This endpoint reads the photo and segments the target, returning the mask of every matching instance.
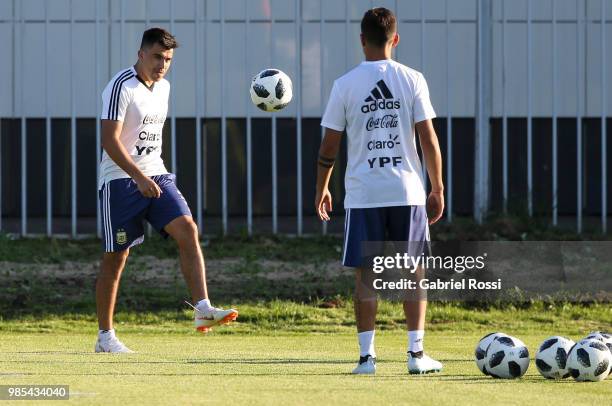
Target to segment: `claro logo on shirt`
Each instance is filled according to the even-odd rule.
[[[383,80],[379,80],[371,91],[369,96],[364,100],[366,104],[362,105],[361,110],[364,113],[373,112],[379,110],[394,110],[402,108],[399,100],[394,100],[393,95]]]

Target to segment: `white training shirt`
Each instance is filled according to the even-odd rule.
[[[162,130],[167,113],[170,88],[169,82],[164,79],[154,83],[150,89],[138,76],[133,66],[117,73],[108,84],[102,93],[103,107],[101,119],[123,121],[123,126],[120,137],[121,142],[135,163],[145,176],[154,176],[168,173],[161,157],[162,141]],[[98,187],[114,179],[131,177],[117,165],[104,150],[100,164],[99,179]]]
[[[427,83],[421,73],[392,60],[365,61],[335,81],[330,96],[321,126],[338,131],[346,131],[348,139],[348,159],[345,180],[346,195],[344,204],[345,208],[361,208],[412,205],[424,205],[426,201],[421,163],[417,153],[415,134],[415,123],[436,117],[430,101]]]

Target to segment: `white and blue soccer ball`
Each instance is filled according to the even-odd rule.
[[[611,353],[612,353],[612,334],[605,332],[595,331],[590,333],[583,339],[594,339],[602,342],[607,346]]]
[[[576,342],[561,336],[553,336],[544,340],[537,351],[535,358],[535,363],[538,370],[542,376],[548,379],[561,379],[569,377],[570,375],[567,365],[567,361],[569,352]]]
[[[476,347],[474,352],[476,365],[481,372],[486,375],[489,375],[485,363],[486,351],[488,347],[495,338],[503,336],[508,337],[508,335],[504,333],[500,332],[493,332],[495,333],[490,333],[481,338]]]
[[[603,342],[593,339],[586,339],[580,341],[572,347],[568,357],[567,366],[571,376],[577,381],[602,381],[609,375],[612,363],[612,356],[609,349]]]
[[[258,108],[264,111],[271,112],[279,111],[285,108],[292,99],[293,94],[291,78],[283,72],[277,69],[270,68],[262,71],[253,77],[250,87],[250,93],[252,101]]]
[[[489,374],[494,378],[513,379],[523,376],[527,370],[529,365],[529,353],[528,349],[522,341],[517,338],[509,336],[501,336],[494,339],[488,347],[486,351],[485,362],[485,366]]]

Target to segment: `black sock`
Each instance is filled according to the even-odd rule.
[[[374,360],[375,360],[375,358],[368,354],[369,355],[364,356],[360,356],[359,363],[360,364],[362,364],[366,362],[369,356],[370,357]]]
[[[408,353],[412,356],[410,357],[417,358],[422,358],[423,354],[423,351],[411,352],[413,351],[408,351]]]

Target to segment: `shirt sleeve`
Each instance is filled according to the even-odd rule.
[[[125,80],[113,80],[107,85],[102,94],[102,99],[103,105],[101,119],[119,121],[124,121],[126,112],[129,104],[131,101],[131,93],[128,88],[124,84]]]
[[[327,128],[338,131],[344,131],[346,124],[346,107],[339,88],[335,81],[330,94],[330,95],[326,109],[321,122],[321,126]]]
[[[413,106],[413,115],[414,123],[416,123],[430,119],[435,118],[436,114],[431,103],[427,82],[422,74],[419,74],[415,87],[415,98]]]

